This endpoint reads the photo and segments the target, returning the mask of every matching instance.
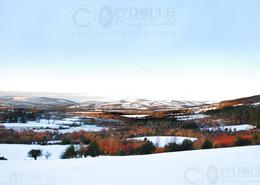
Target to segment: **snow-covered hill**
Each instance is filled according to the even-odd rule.
[[[67,107],[71,109],[76,108],[98,111],[103,110],[148,110],[152,111],[157,110],[176,110],[185,108],[189,108],[196,112],[205,112],[205,111],[228,106],[249,105],[258,105],[260,101],[260,96],[256,96],[244,98],[233,100],[223,101],[219,103],[207,101],[188,101],[166,100],[159,100],[137,99],[131,99],[108,101],[89,101],[82,103],[77,103],[70,100],[65,99],[42,97],[16,96],[0,96],[0,106],[30,107],[38,107],[42,108],[57,107]]]
[[[52,98],[42,97],[34,97],[16,96],[4,96],[0,97],[0,105],[5,106],[24,107],[41,107],[45,108],[52,107],[63,107],[70,106],[75,104],[75,102],[69,100],[63,99]]]
[[[182,101],[168,100],[170,101],[162,100],[163,101],[156,100],[136,99],[132,99],[113,101],[89,101],[82,103],[76,103],[70,100],[54,98],[42,97],[17,96],[0,96],[0,105],[4,106],[19,107],[38,107],[43,108],[56,107],[60,107],[79,108],[93,110],[130,110],[128,109],[137,110],[167,110],[178,109],[197,106],[202,105],[209,103],[210,102],[196,101]]]
[[[131,100],[123,100],[107,102],[92,102],[94,101],[78,104],[80,105],[71,106],[71,108],[82,108],[98,110],[123,110],[127,109],[142,110],[165,110],[170,109],[170,110],[190,107],[202,105],[207,104],[207,102],[199,101],[174,101],[176,100],[168,101],[164,100],[160,101],[156,100],[136,99],[133,99]]]
[[[179,185],[206,185],[217,184],[215,185],[237,184],[258,185],[260,182],[260,159],[259,161],[260,146],[242,147],[204,150],[180,152],[139,156],[113,157],[103,157],[80,159],[65,160],[19,161],[0,161],[0,184],[9,185],[25,185],[29,184],[40,185],[69,185],[73,184],[80,185],[86,185],[90,184],[99,185]]]

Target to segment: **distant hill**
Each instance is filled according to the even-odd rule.
[[[0,104],[1,106],[12,107],[21,107],[28,108],[33,107],[38,108],[42,108],[61,107],[65,107],[70,106],[75,104],[75,102],[69,100],[63,99],[54,98],[40,97],[34,97],[16,96],[3,96],[1,97],[0,98]]]
[[[16,107],[33,108],[31,107],[39,108],[43,108],[65,107],[70,109],[79,108],[85,110],[109,111],[112,110],[146,110],[150,111],[165,110],[177,110],[181,109],[190,108],[200,111],[206,110],[214,108],[215,109],[222,108],[230,106],[249,105],[255,104],[260,104],[260,95],[256,95],[258,96],[254,96],[230,100],[222,101],[218,103],[214,103],[205,101],[188,101],[166,100],[158,100],[136,99],[129,99],[114,101],[89,101],[82,103],[77,103],[73,101],[66,99],[58,98],[40,97],[18,96],[0,96],[0,107]]]
[[[247,97],[231,100],[229,100],[223,101],[219,103],[219,107],[222,108],[229,106],[247,105],[251,105],[260,103],[260,95],[256,95],[256,96]]]
[[[94,101],[82,103],[71,107],[69,108],[93,109],[91,110],[173,110],[190,107],[202,105],[207,104],[207,102],[199,101],[201,102],[191,101],[177,101],[173,100],[165,101],[167,100],[159,101],[143,99],[133,99],[131,100],[121,100],[117,101],[101,102],[92,102]]]

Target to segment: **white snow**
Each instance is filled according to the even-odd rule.
[[[26,100],[26,97],[22,97],[16,96],[18,97],[13,97],[13,100],[20,101]]]
[[[234,132],[239,131],[251,130],[256,128],[256,126],[254,126],[247,124],[242,124],[240,125],[233,125],[227,126],[213,127],[207,128],[204,130],[215,131],[230,131]]]
[[[133,109],[146,110],[151,109],[170,110],[174,109],[174,110],[186,107],[190,107],[202,105],[206,104],[208,102],[198,101],[200,102],[192,101],[184,101],[164,100],[157,100],[137,99],[127,99],[125,100],[120,100],[105,102],[86,102],[75,106],[75,105],[70,107],[72,108],[79,107],[83,108],[86,107],[90,107],[95,109],[96,110],[105,110],[103,109],[112,110]]]
[[[30,122],[26,123],[8,123],[0,124],[6,127],[8,129],[22,130],[29,129],[44,129],[49,128],[53,129],[57,129],[61,126],[55,124],[41,123],[33,122]]]
[[[188,137],[174,136],[143,136],[145,137],[141,137],[129,138],[129,140],[135,140],[144,141],[145,138],[150,141],[155,145],[159,147],[163,147],[168,144],[171,143],[181,144],[185,139],[190,139],[188,140],[194,141],[197,139],[195,138]]]
[[[185,121],[189,120],[202,119],[209,117],[208,115],[200,114],[195,114],[193,115],[189,115],[175,116],[176,119],[180,121]]]
[[[131,118],[144,118],[148,116],[149,115],[122,115],[122,117]]]
[[[103,130],[104,129],[108,129],[105,127],[101,127],[94,125],[89,125],[81,124],[78,119],[76,122],[75,118],[70,118],[72,119],[66,118],[68,119],[60,120],[49,120],[43,119],[39,120],[39,122],[34,121],[30,121],[26,123],[5,123],[0,125],[2,125],[6,128],[9,129],[13,129],[18,131],[25,130],[33,130],[37,132],[49,131],[52,132],[56,131],[62,133],[69,133],[84,130],[82,131],[94,132],[98,132]],[[72,124],[76,124],[76,126],[75,126]]]
[[[82,125],[78,127],[71,127],[68,129],[59,129],[58,132],[61,133],[69,133],[82,131],[91,132],[100,132],[100,131],[108,129],[109,128],[103,127],[99,127],[95,125]]]
[[[49,160],[59,159],[61,155],[69,145],[34,145],[16,144],[0,144],[0,157],[4,157],[11,161],[14,160],[35,160],[33,159],[28,157],[27,155],[30,150],[34,149],[38,149],[42,150],[43,156],[42,156],[37,159],[41,160],[45,159],[44,153],[49,152],[51,153],[51,157],[50,155]]]
[[[92,158],[90,157],[83,159],[60,160],[18,161],[0,161],[0,184],[9,185],[27,185],[31,184],[36,185],[92,185],[174,185],[226,185],[235,184],[260,185],[260,159],[259,161],[260,146],[249,146],[247,147],[242,147],[191,151],[170,153],[139,156],[113,157],[102,157]]]

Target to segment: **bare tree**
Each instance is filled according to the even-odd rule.
[[[52,154],[48,151],[44,153],[44,155],[47,161],[49,158]]]

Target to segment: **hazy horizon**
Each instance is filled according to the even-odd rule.
[[[151,98],[151,99],[143,97],[130,97],[132,98],[126,97],[110,97],[94,96],[81,94],[71,93],[57,93],[45,92],[47,93],[41,92],[22,92],[0,91],[0,97],[9,97],[7,96],[14,97],[41,97],[54,98],[65,99],[70,100],[76,102],[98,101],[103,102],[110,101],[129,100],[143,99],[157,101],[192,101],[197,102],[201,101],[215,103],[213,102],[218,102],[227,100],[231,100],[241,98],[255,96],[259,94],[252,94],[247,96],[241,97],[235,97],[228,99],[219,99],[215,100],[211,99],[212,100],[203,99],[205,100],[187,99],[177,99],[173,97],[168,99],[157,99]]]

